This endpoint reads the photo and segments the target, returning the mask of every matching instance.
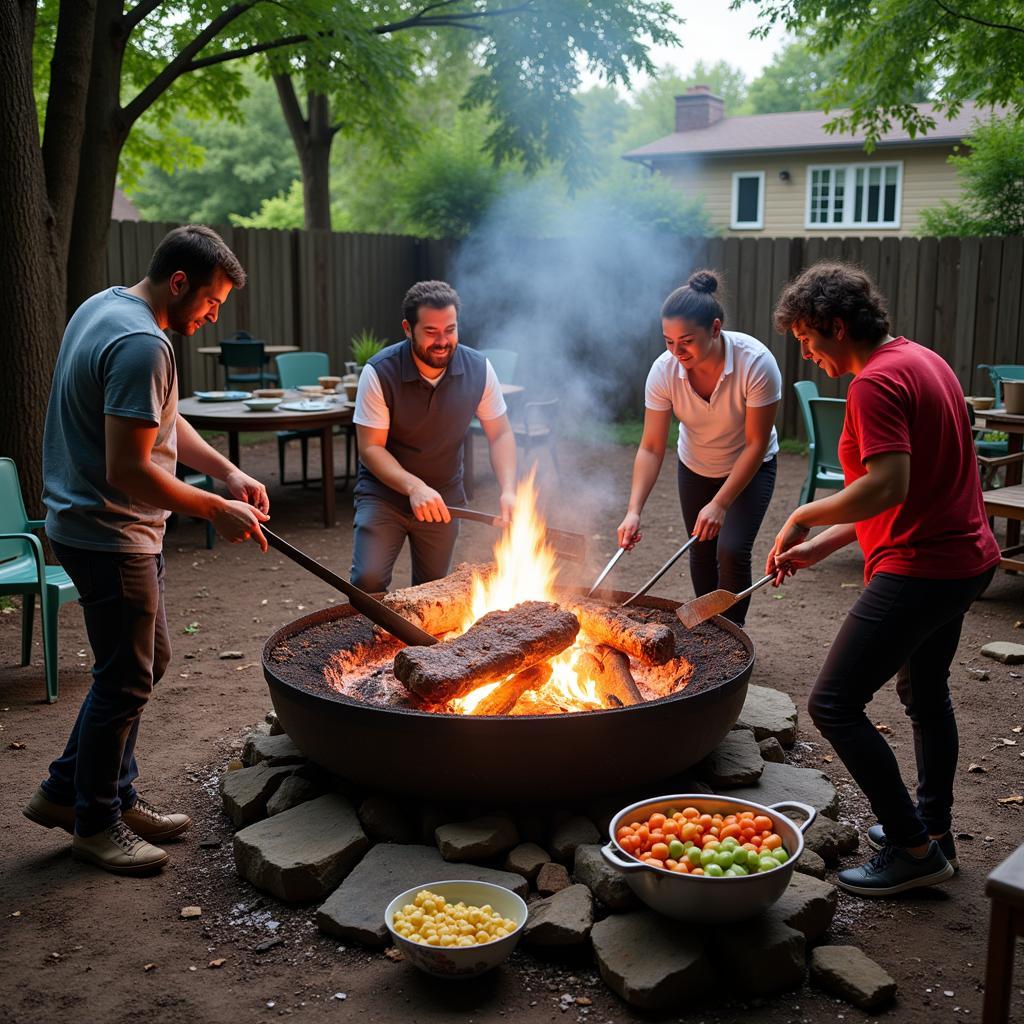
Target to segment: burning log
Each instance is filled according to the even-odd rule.
[[[542,688],[548,681],[552,673],[552,668],[549,662],[541,662],[517,674],[497,685],[495,689],[477,703],[472,712],[476,715],[508,715],[524,693]]]
[[[600,645],[583,653],[576,661],[576,671],[581,679],[588,678],[593,681],[605,707],[610,708],[628,706],[643,703],[644,698],[638,688],[630,670],[629,658],[621,652],[604,645]]]
[[[528,601],[507,610],[491,612],[483,616],[460,637],[429,647],[411,647],[400,650],[394,660],[394,673],[410,691],[427,703],[440,704],[465,695],[484,684],[528,668],[561,652],[573,643],[580,628],[576,616],[549,602]]]
[[[474,565],[462,562],[446,577],[414,587],[404,588],[385,595],[381,600],[384,604],[432,635],[438,636],[459,628],[470,614],[474,579],[488,580],[496,573],[496,567],[492,564]]]
[[[592,641],[610,646],[648,664],[660,665],[670,660],[675,655],[675,636],[670,627],[662,624],[638,622],[623,612],[592,600],[581,599],[567,603],[567,607],[578,616],[581,629]]]

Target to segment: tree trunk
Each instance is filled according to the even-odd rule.
[[[121,0],[99,0],[85,118],[86,128],[81,145],[81,165],[89,170],[79,177],[75,199],[67,269],[67,312],[68,318],[87,298],[106,287],[106,251],[119,158],[131,127],[120,106],[121,67],[127,38],[124,29]]]
[[[307,118],[302,116],[291,78],[287,75],[275,75],[274,79],[285,118],[299,157],[303,188],[305,229],[331,229],[330,201],[330,151],[337,129],[331,126],[329,115],[329,100],[326,94],[310,91],[307,95]]]
[[[73,189],[85,101],[85,77],[91,44],[95,4],[89,0],[62,8],[58,31],[58,50],[63,59],[52,70],[50,101],[63,109],[53,111],[53,121],[69,132],[65,165],[51,159],[45,168],[32,86],[32,18],[25,13],[34,0],[0,0],[0,153],[5,154],[0,162],[0,278],[4,283],[0,291],[0,409],[0,452],[15,459],[30,517],[40,515],[42,486],[41,441],[53,367],[63,330],[67,226],[58,220],[58,211],[71,209],[63,190]],[[47,167],[56,191],[52,198],[46,193]],[[59,82],[63,91],[57,95],[52,87]]]

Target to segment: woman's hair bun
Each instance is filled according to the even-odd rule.
[[[689,278],[687,283],[690,288],[699,293],[712,294],[718,289],[719,285],[718,277],[711,270],[696,270]]]

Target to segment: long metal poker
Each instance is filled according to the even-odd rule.
[[[646,582],[644,586],[622,603],[621,608],[630,605],[633,601],[647,592],[671,567],[688,549],[698,538],[694,536],[689,538],[650,579]]]
[[[612,570],[627,548],[619,547],[615,553],[601,572],[588,592],[586,597],[591,597]]]

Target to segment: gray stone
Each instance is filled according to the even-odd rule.
[[[243,827],[261,819],[266,815],[266,803],[286,778],[294,772],[294,766],[283,766],[273,767],[262,763],[255,766],[228,772],[220,780],[220,791],[224,809],[236,827]]]
[[[784,801],[793,800],[808,804],[820,813],[834,819],[838,811],[838,794],[830,780],[821,771],[784,764],[766,763],[759,783],[754,786],[738,788],[730,791],[730,797],[747,800],[768,806]]]
[[[378,795],[370,795],[360,804],[358,812],[359,818],[367,834],[377,841],[400,843],[412,843],[416,841],[418,830],[417,823],[412,820],[407,807],[394,799]]]
[[[234,836],[234,858],[238,873],[257,887],[288,901],[306,901],[323,898],[350,872],[370,845],[349,802],[339,794],[328,794],[299,805],[240,831]]]
[[[321,794],[321,789],[312,781],[299,775],[292,775],[284,780],[267,802],[267,815],[271,817],[317,797]]]
[[[751,730],[758,741],[773,735],[783,747],[790,747],[796,742],[797,710],[791,698],[783,692],[770,688],[750,684],[736,727]]]
[[[806,847],[795,865],[795,872],[802,873],[820,879],[824,879],[826,872],[826,865],[824,860],[816,853]]]
[[[591,930],[591,941],[602,978],[612,991],[630,1005],[647,1010],[678,1009],[681,1001],[699,997],[711,989],[715,982],[714,973],[704,951],[703,944],[686,926],[648,910],[608,917],[596,923]],[[743,949],[751,949],[743,938]]]
[[[808,875],[795,872],[789,885],[778,901],[765,911],[765,915],[801,932],[809,944],[818,941],[830,927],[838,902],[836,886]]]
[[[515,823],[503,814],[477,818],[471,821],[446,824],[436,828],[435,836],[438,847],[446,861],[460,861],[484,860],[499,856],[518,844],[519,838]]]
[[[268,711],[265,717],[265,721],[269,728],[269,735],[274,736],[284,734],[284,729],[275,710]]]
[[[247,738],[242,755],[243,761],[248,767],[263,762],[273,766],[303,763],[307,760],[305,756],[288,736],[282,733],[277,735],[265,735],[254,733]]]
[[[981,654],[987,656],[1005,664],[1019,664],[1024,663],[1024,644],[996,641],[985,645],[981,649]]]
[[[732,730],[695,770],[701,778],[717,789],[729,789],[741,786],[756,784],[763,772],[765,762],[752,732],[745,730]]]
[[[505,870],[521,875],[531,883],[535,881],[542,866],[550,861],[550,856],[544,849],[535,843],[528,842],[517,845],[510,851],[503,866]]]
[[[316,922],[321,931],[336,937],[380,948],[388,943],[389,935],[384,920],[384,912],[391,899],[408,889],[438,881],[465,879],[489,882],[509,889],[525,898],[528,884],[520,875],[464,863],[454,864],[444,861],[435,846],[379,844],[374,846],[344,881],[316,911]]]
[[[882,968],[855,946],[823,946],[813,949],[810,960],[810,973],[812,982],[834,996],[841,998],[862,1009],[873,1012],[883,1008],[895,998],[897,987],[895,980]]]
[[[775,763],[785,763],[785,753],[783,748],[778,739],[774,736],[769,736],[757,742],[763,761]]]
[[[587,817],[576,815],[560,823],[553,829],[549,845],[555,860],[570,865],[573,861],[576,847],[582,844],[593,844],[599,842],[600,834],[592,821]]]
[[[720,962],[723,975],[748,994],[757,996],[792,990],[801,986],[804,977],[806,940],[802,932],[784,923],[781,919],[767,912],[738,925],[725,925],[715,929],[711,940],[715,958]],[[737,935],[742,935],[742,950],[754,953],[737,955]]]
[[[538,873],[536,882],[537,890],[542,896],[548,896],[567,888],[571,883],[568,871],[564,865],[552,862],[542,865]]]
[[[576,850],[573,875],[573,881],[586,885],[602,904],[612,911],[621,912],[633,909],[639,905],[638,898],[629,886],[625,876],[605,861],[600,851],[600,845],[579,845]]]
[[[523,935],[525,941],[540,947],[561,947],[581,945],[586,942],[593,924],[593,898],[590,890],[585,884],[575,884],[549,897],[531,904]]]
[[[857,830],[849,824],[835,821],[820,815],[804,834],[805,848],[812,851],[822,858],[826,865],[833,866],[838,862],[840,856],[855,852],[859,844],[859,838]]]

